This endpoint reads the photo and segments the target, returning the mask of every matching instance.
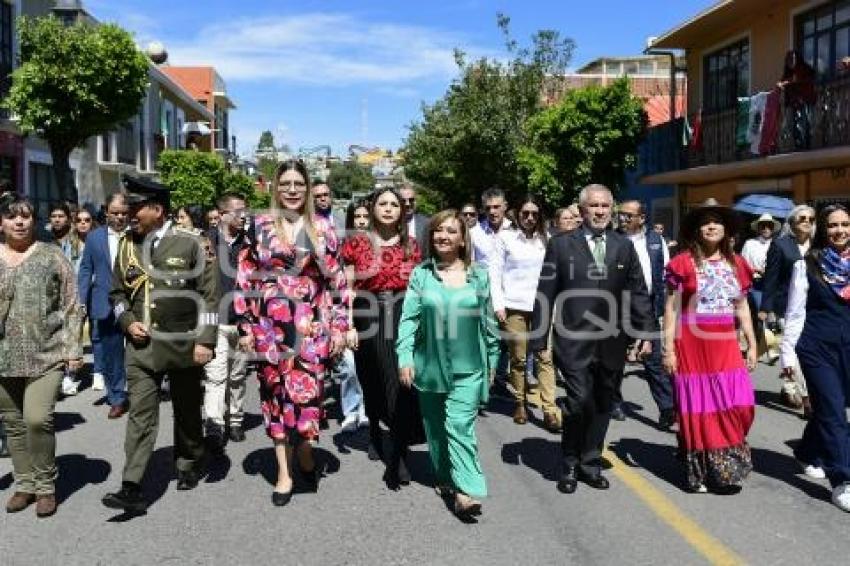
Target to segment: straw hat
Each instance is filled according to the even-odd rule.
[[[751,223],[751,227],[753,231],[758,231],[759,224],[766,223],[771,223],[773,226],[774,232],[778,232],[781,227],[781,223],[775,219],[770,213],[763,214],[757,219]]]
[[[680,242],[695,241],[703,218],[710,214],[719,218],[726,229],[727,234],[734,235],[738,232],[740,225],[740,220],[738,214],[728,206],[721,205],[715,198],[709,198],[701,204],[691,209],[682,220],[679,238]]]

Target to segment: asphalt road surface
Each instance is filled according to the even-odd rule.
[[[160,437],[144,487],[154,501],[146,515],[129,519],[101,505],[101,496],[120,487],[125,419],[115,422],[106,420],[107,408],[91,389],[63,401],[57,407],[59,481],[57,491],[61,503],[57,516],[39,521],[32,508],[15,515],[0,514],[0,564],[242,565],[431,564],[439,565],[690,564],[721,563],[780,564],[843,563],[850,554],[849,517],[830,504],[828,483],[805,478],[793,460],[789,445],[799,437],[804,423],[797,414],[779,406],[777,369],[761,365],[755,375],[758,403],[755,425],[749,436],[756,468],[739,495],[686,494],[681,488],[682,474],[674,455],[675,437],[653,428],[657,413],[644,382],[634,374],[623,383],[630,415],[626,422],[613,422],[608,435],[611,489],[601,493],[581,484],[573,496],[557,492],[558,437],[542,430],[537,419],[521,427],[512,423],[510,402],[495,398],[488,416],[478,421],[479,444],[490,493],[478,524],[459,522],[433,490],[425,446],[415,447],[410,459],[414,482],[399,492],[389,492],[381,481],[382,465],[366,459],[366,433],[340,434],[334,418],[318,445],[318,460],[324,470],[318,493],[297,492],[289,506],[275,509],[269,501],[275,472],[272,450],[259,417],[256,384],[252,379],[247,404],[247,441],[227,446],[227,456],[214,462],[207,478],[194,491],[176,492],[171,463],[171,406],[162,403]],[[0,459],[0,499],[12,495],[11,461]]]

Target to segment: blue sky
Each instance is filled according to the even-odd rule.
[[[497,11],[511,16],[513,35],[523,43],[536,29],[553,28],[576,41],[573,68],[602,55],[627,55],[642,52],[647,37],[660,34],[712,4],[712,0],[495,0],[416,1],[340,0],[210,0],[186,2],[178,0],[88,0],[83,3],[99,20],[116,22],[134,33],[141,45],[153,40],[161,41],[169,52],[171,65],[211,64],[219,70],[238,109],[231,115],[239,153],[247,153],[256,143],[261,131],[268,129],[295,149],[328,143],[340,154],[351,144],[378,145],[393,149],[402,145],[409,124],[421,116],[421,104],[439,99],[456,73],[451,51],[457,46],[471,54],[503,55],[502,39],[495,23]]]

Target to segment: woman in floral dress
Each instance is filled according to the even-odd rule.
[[[673,376],[679,432],[679,447],[686,466],[687,490],[700,493],[710,490],[720,493],[736,493],[753,467],[746,437],[754,419],[754,391],[748,370],[754,370],[757,361],[756,344],[746,297],[751,285],[751,272],[743,259],[733,253],[730,242],[736,223],[735,213],[728,208],[709,203],[692,211],[683,221],[682,241],[686,250],[671,260],[667,269],[668,294],[664,319],[664,367]],[[736,321],[740,324],[749,346],[745,363],[741,355],[736,335]]]
[[[271,499],[276,506],[286,505],[290,500],[293,484],[289,469],[294,447],[301,476],[315,489],[317,476],[311,445],[319,436],[323,394],[323,379],[329,360],[342,352],[348,327],[346,278],[338,260],[338,246],[335,232],[329,224],[314,215],[307,171],[302,162],[292,160],[281,163],[276,172],[270,214],[257,216],[253,221],[249,236],[239,255],[235,309],[239,317],[240,347],[257,355],[262,410],[267,433],[274,443],[279,475]]]

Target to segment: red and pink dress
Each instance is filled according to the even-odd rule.
[[[324,219],[314,218],[316,242],[311,241],[304,229],[297,230],[294,244],[282,242],[278,237],[273,216],[258,216],[254,221],[252,231],[239,255],[237,277],[237,291],[234,301],[240,335],[254,335],[256,355],[260,358],[258,370],[262,411],[268,436],[275,440],[316,439],[319,435],[323,393],[323,378],[327,368],[332,334],[343,334],[348,328],[348,304],[346,279],[338,258],[338,242],[333,228]]]
[[[754,418],[754,389],[737,340],[735,308],[737,302],[745,299],[752,281],[749,267],[741,257],[735,255],[735,267],[725,260],[704,260],[698,268],[690,252],[683,252],[669,262],[666,276],[668,288],[681,293],[681,306],[675,343],[678,366],[673,378],[679,427],[679,447],[686,465],[688,489],[697,490],[703,486],[714,489],[722,489],[740,485],[752,469],[751,456],[746,437]]]

